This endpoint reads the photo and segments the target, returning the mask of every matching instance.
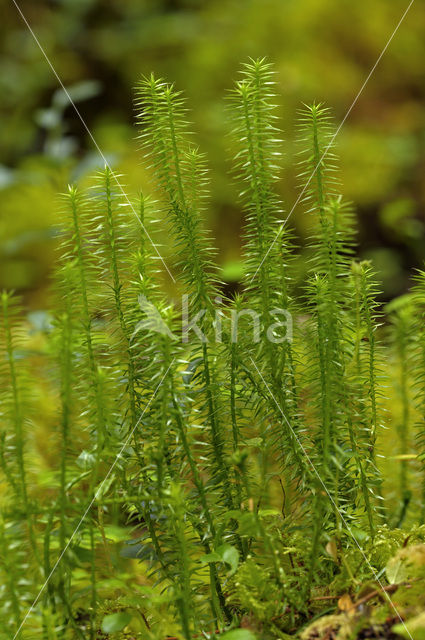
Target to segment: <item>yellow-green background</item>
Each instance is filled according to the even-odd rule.
[[[209,218],[227,278],[236,277],[240,250],[240,229],[243,219],[229,161],[225,96],[247,57],[267,56],[276,67],[283,135],[284,170],[279,187],[288,211],[297,198],[295,145],[296,113],[303,102],[324,101],[332,108],[339,124],[407,6],[407,0],[62,0],[50,1],[17,1],[63,82],[70,90],[82,115],[111,165],[124,173],[129,191],[152,188],[135,138],[133,88],[141,74],[153,72],[175,82],[187,95],[197,140],[208,156],[211,173],[211,200]],[[0,164],[0,287],[14,288],[23,293],[31,307],[43,309],[48,278],[53,264],[57,214],[57,195],[70,180],[82,179],[103,163],[80,121],[58,92],[58,83],[11,0],[2,0],[0,79],[1,141]],[[360,256],[374,257],[386,299],[405,291],[412,270],[421,266],[424,258],[425,78],[425,12],[423,4],[416,0],[337,138],[345,196],[355,202],[359,220]],[[302,246],[309,225],[301,205],[291,218]]]

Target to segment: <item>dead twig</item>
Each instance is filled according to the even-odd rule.
[[[401,583],[397,584],[393,584],[381,587],[370,592],[366,595],[358,600],[354,602],[351,608],[356,608],[361,605],[367,602],[371,599],[378,596],[383,592],[385,592],[389,594],[395,592],[399,587],[404,586],[410,589],[411,585],[410,583]],[[310,601],[317,601],[338,600],[342,598],[344,594],[342,595],[335,595],[319,596],[310,598]]]

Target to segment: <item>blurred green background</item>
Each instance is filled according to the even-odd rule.
[[[240,232],[243,219],[229,160],[230,139],[224,98],[247,57],[267,56],[275,65],[280,99],[280,124],[283,131],[284,169],[279,187],[288,212],[297,198],[296,115],[303,102],[324,101],[331,107],[339,124],[408,4],[405,0],[90,0],[17,1],[111,166],[122,172],[129,191],[153,190],[138,146],[134,123],[133,88],[141,74],[153,72],[175,82],[187,95],[198,143],[207,154],[211,173],[211,199],[208,223],[213,231],[226,278],[237,278],[240,255]],[[24,294],[30,306],[42,309],[55,256],[58,197],[69,181],[83,180],[103,163],[89,136],[59,87],[57,80],[11,0],[2,0],[0,79],[1,139],[0,166],[0,287],[14,288]],[[414,268],[421,267],[425,254],[424,240],[425,99],[425,10],[420,0],[412,8],[337,138],[345,196],[355,203],[359,221],[359,256],[373,258],[383,284],[383,296],[387,299],[405,291]],[[302,249],[310,225],[301,205],[297,207],[291,219]]]

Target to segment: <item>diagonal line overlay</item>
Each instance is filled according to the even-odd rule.
[[[356,95],[333,136],[324,151],[322,156],[313,170],[307,182],[300,193],[285,220],[281,223],[277,232],[273,240],[251,279],[250,284],[254,280],[257,274],[279,237],[282,233],[289,219],[302,198],[310,183],[324,159],[327,155],[335,140],[361,95],[393,39],[402,23],[407,15],[415,0],[411,0],[403,13],[392,33]]]
[[[411,640],[414,639],[388,593],[385,589],[376,572],[370,563],[354,535],[348,523],[329,492],[325,484],[304,447],[288,420],[286,416],[273,394],[271,390],[252,357],[250,356],[251,361],[254,367],[261,379],[273,401],[284,419],[292,434],[296,440],[303,453],[326,493],[345,526],[350,534],[377,582],[395,613],[399,619]]]
[[[27,20],[16,0],[12,0],[23,21],[27,27],[37,45],[61,87],[89,136],[102,159],[105,165],[110,171],[117,185],[150,242],[153,248],[173,282],[175,283],[176,281],[158,250],[157,246],[153,241],[144,224],[140,219],[117,177],[106,158],[77,107],[74,102],[53,65],[36,35]]]
[[[70,545],[73,539],[77,533],[94,503],[100,494],[106,481],[107,481],[126,447],[140,423],[144,415],[157,393],[175,360],[174,357],[154,391],[149,401],[143,410],[139,418],[115,458],[107,473],[86,509],[80,519],[77,525],[64,548],[62,550],[59,556],[33,602],[21,622],[12,640],[16,640],[17,637],[29,616],[38,602],[43,592],[53,575]]]

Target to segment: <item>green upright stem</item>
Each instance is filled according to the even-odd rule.
[[[15,364],[15,352],[10,321],[9,294],[2,292],[2,305],[5,334],[6,350],[9,370],[13,407],[13,422],[15,433],[16,459],[17,463],[21,494],[26,520],[29,538],[34,557],[39,568],[41,567],[32,516],[27,487],[26,468],[24,456],[24,419]]]
[[[124,314],[122,296],[122,282],[119,274],[118,261],[116,247],[116,234],[114,214],[112,203],[112,193],[110,179],[110,172],[107,168],[105,172],[105,180],[106,196],[108,239],[110,251],[110,263],[113,281],[113,287],[115,306],[121,330],[126,346],[126,364],[128,372],[128,391],[130,407],[131,428],[137,423],[137,413],[136,409],[137,403],[135,389],[135,370],[131,347],[130,333],[128,329]]]

